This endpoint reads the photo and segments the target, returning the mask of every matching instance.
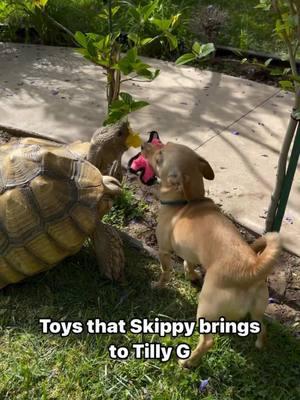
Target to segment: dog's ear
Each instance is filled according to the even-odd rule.
[[[197,157],[199,157],[200,169],[200,170],[204,177],[205,178],[208,180],[213,180],[215,176],[212,168],[208,162],[203,158],[199,156]]]

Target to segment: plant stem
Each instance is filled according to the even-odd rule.
[[[116,70],[111,67],[117,62],[119,58],[118,49],[116,43],[112,43],[113,35],[113,31],[112,8],[112,1],[108,0],[108,24],[110,39],[110,51],[108,71],[107,78],[107,93],[108,111],[110,106],[114,100],[118,99],[120,87],[120,73]]]
[[[49,15],[44,11],[42,13],[45,18],[46,18],[59,28],[65,32],[73,39],[74,43],[78,44],[77,43],[74,38],[74,34],[67,28],[61,24],[52,17]]]
[[[109,12],[108,21],[109,33],[111,34],[113,33],[113,29],[112,12],[112,1],[110,0],[108,0],[108,14]]]
[[[297,126],[297,122],[291,115],[289,123],[283,142],[278,162],[276,181],[275,187],[271,197],[266,220],[265,229],[267,232],[273,229],[274,224],[274,220],[282,190],[284,180],[286,173],[286,169],[289,151]],[[283,30],[282,35],[288,49],[289,60],[293,75],[299,77],[296,63],[296,52],[294,51],[292,43],[286,33]],[[300,106],[300,90],[299,83],[295,81],[295,91],[294,110],[298,110]],[[280,20],[283,22],[282,15],[278,0],[273,0],[273,6]],[[300,9],[296,7],[297,11],[298,21],[300,16]],[[297,30],[298,36],[299,34],[299,30]],[[291,0],[289,3],[292,6]]]
[[[117,100],[119,97],[121,82],[121,73],[117,68],[115,71],[114,69],[115,75],[115,83],[113,96],[113,100]],[[119,62],[121,51],[120,46],[117,45],[116,47],[115,54],[115,58],[114,62],[117,63]]]

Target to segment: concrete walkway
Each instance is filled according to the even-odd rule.
[[[237,220],[246,226],[260,233],[264,226],[266,212],[275,178],[278,157],[293,101],[292,95],[273,87],[217,73],[196,70],[189,67],[177,67],[170,63],[148,60],[154,66],[161,70],[160,76],[152,83],[128,83],[123,89],[139,99],[149,100],[151,105],[131,116],[132,125],[146,137],[146,132],[154,129],[159,131],[163,141],[175,141],[188,145],[210,161],[216,172],[216,180],[207,183],[209,195]],[[95,129],[100,126],[106,113],[105,92],[105,77],[102,70],[84,60],[79,54],[67,48],[9,44],[0,44],[0,123],[34,131],[69,142],[80,139],[88,141]],[[298,168],[282,229],[286,248],[300,256],[300,168]],[[126,154],[125,160],[137,150]]]

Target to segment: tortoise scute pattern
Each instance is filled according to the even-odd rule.
[[[52,267],[64,258],[79,251],[86,237],[94,231],[98,205],[104,190],[102,182],[102,177],[98,169],[83,159],[66,146],[60,145],[40,139],[26,139],[16,139],[13,143],[1,144],[0,149],[0,288]]]

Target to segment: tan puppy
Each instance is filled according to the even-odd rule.
[[[161,180],[160,193],[161,206],[158,219],[157,236],[162,273],[158,282],[153,283],[153,287],[162,287],[170,280],[171,264],[171,252],[175,252],[179,256],[184,259],[184,266],[186,277],[191,280],[199,278],[195,270],[196,264],[201,264],[206,270],[205,280],[198,299],[197,319],[204,318],[209,321],[217,321],[222,315],[228,321],[238,321],[249,313],[252,319],[261,322],[261,331],[258,335],[255,344],[257,348],[262,348],[265,335],[265,327],[261,321],[268,302],[268,293],[266,278],[271,271],[280,251],[280,241],[277,233],[269,233],[255,241],[252,248],[245,242],[231,221],[223,215],[211,199],[205,198],[203,178],[214,180],[214,173],[209,163],[186,146],[172,143],[167,143],[162,149],[158,149],[149,143],[145,143],[142,147],[143,154],[148,160]],[[202,355],[213,346],[213,334],[200,335],[199,343],[188,359],[180,362],[185,367],[192,367],[197,365]]]

